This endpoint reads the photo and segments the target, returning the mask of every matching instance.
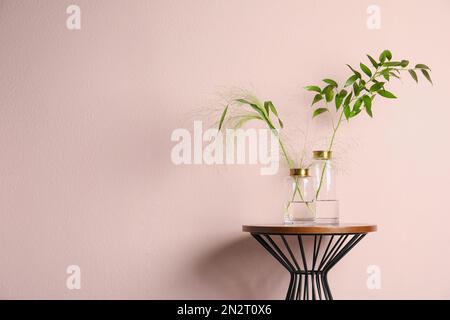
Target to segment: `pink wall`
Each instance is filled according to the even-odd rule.
[[[448,98],[450,46],[446,36],[450,27],[450,1],[376,1],[382,10],[381,30],[368,30],[366,9],[373,1],[165,0],[28,1],[0,0],[0,298],[145,298],[280,298],[285,293],[288,277],[254,240],[240,231],[243,223],[280,221],[281,215],[283,172],[276,176],[260,176],[258,166],[174,166],[170,160],[171,132],[178,127],[192,128],[192,113],[212,99],[220,86],[241,86],[254,89],[261,97],[273,99],[289,126],[301,123],[311,97],[300,88],[330,75],[342,82],[348,74],[345,63],[357,64],[368,53],[378,54],[382,49],[391,49],[395,55],[431,65],[434,88],[422,81],[417,87],[410,78],[391,86],[400,99],[396,101],[377,101],[374,120],[362,115],[341,131],[338,139],[347,152],[339,189],[342,221],[377,222],[380,231],[367,237],[329,274],[336,298],[382,299],[405,298],[450,298],[449,249],[450,204],[448,194],[450,175],[448,140],[450,135]],[[66,6],[77,3],[82,9],[82,30],[72,32],[66,28]],[[66,266],[78,264],[82,271],[82,290],[66,289]],[[379,265],[383,282],[380,290],[369,290],[366,285],[368,265]],[[432,272],[439,267],[444,273]]]

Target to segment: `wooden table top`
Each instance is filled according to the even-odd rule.
[[[337,224],[269,224],[247,225],[242,225],[242,231],[245,232],[267,234],[345,234],[364,233],[375,232],[377,229],[377,225],[371,224],[347,223],[341,223]]]

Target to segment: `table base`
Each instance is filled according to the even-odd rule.
[[[327,279],[328,272],[366,235],[366,233],[340,234],[325,234],[285,235],[281,234],[277,235],[271,234],[252,233],[252,235],[290,274],[290,281],[286,296],[286,300],[334,300]],[[308,237],[313,243],[313,251],[309,258],[305,251],[305,241]],[[298,250],[293,251],[289,243],[294,243],[297,247],[298,242]],[[279,237],[279,244],[276,243],[275,236]],[[298,252],[298,261],[294,252]],[[285,248],[284,253],[281,247]]]

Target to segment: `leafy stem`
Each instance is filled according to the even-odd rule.
[[[418,84],[418,78],[417,73],[421,72],[424,77],[433,85],[430,74],[431,70],[426,64],[417,64],[412,68],[407,68],[409,64],[409,60],[404,60],[396,61],[392,60],[392,53],[388,50],[384,50],[379,56],[378,61],[368,54],[367,56],[373,68],[369,68],[364,62],[359,64],[361,72],[348,65],[353,74],[349,77],[339,91],[339,85],[335,80],[327,78],[322,81],[326,84],[322,87],[315,85],[306,86],[305,89],[315,93],[311,105],[324,101],[324,105],[314,110],[312,116],[314,118],[326,112],[331,112],[328,103],[334,100],[336,108],[335,112],[340,112],[339,119],[336,125],[332,122],[333,131],[327,151],[331,151],[338,130],[343,120],[343,115],[348,121],[360,114],[363,107],[370,117],[373,117],[372,106],[374,98],[378,95],[384,98],[391,99],[397,98],[392,92],[386,90],[386,85],[394,78],[400,79],[402,71],[407,71],[414,81]],[[321,173],[319,185],[316,194],[316,200],[322,186],[325,169],[325,164]]]
[[[233,129],[237,129],[249,121],[254,120],[263,121],[276,137],[284,157],[290,169],[294,167],[294,162],[289,155],[279,134],[278,130],[273,123],[271,119],[272,114],[278,121],[279,128],[282,129],[284,125],[278,114],[278,112],[272,101],[266,101],[262,104],[256,97],[244,97],[242,98],[234,99],[232,102],[240,107],[245,106],[249,106],[252,110],[241,113],[241,115],[233,117],[228,117],[237,121],[237,122]],[[220,118],[218,130],[221,130],[226,120],[226,118],[230,105],[227,105],[223,111]]]

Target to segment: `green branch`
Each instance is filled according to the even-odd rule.
[[[367,114],[373,118],[372,103],[376,95],[391,99],[397,98],[393,93],[386,90],[385,86],[392,78],[396,78],[400,79],[401,73],[406,70],[417,84],[418,80],[417,72],[421,72],[426,79],[432,84],[430,73],[430,68],[424,64],[416,64],[414,68],[407,68],[409,61],[405,60],[396,61],[392,60],[392,53],[388,50],[384,50],[380,55],[378,61],[368,55],[367,56],[373,68],[372,69],[363,63],[360,63],[360,68],[362,72],[356,70],[351,66],[347,64],[352,73],[340,90],[337,82],[332,79],[324,79],[323,82],[327,84],[323,88],[316,85],[311,85],[304,88],[315,93],[311,106],[325,100],[325,106],[317,108],[313,111],[313,118],[330,111],[328,103],[334,100],[337,113],[342,106],[338,122],[336,126],[332,125],[333,129],[328,151],[332,150],[333,144],[338,130],[343,120],[343,115],[348,120],[357,116],[361,111],[361,106],[365,109]],[[316,200],[322,187],[326,163],[324,164],[321,174],[318,190],[316,192]],[[380,76],[384,79],[379,80]],[[350,87],[349,91],[346,90]]]

